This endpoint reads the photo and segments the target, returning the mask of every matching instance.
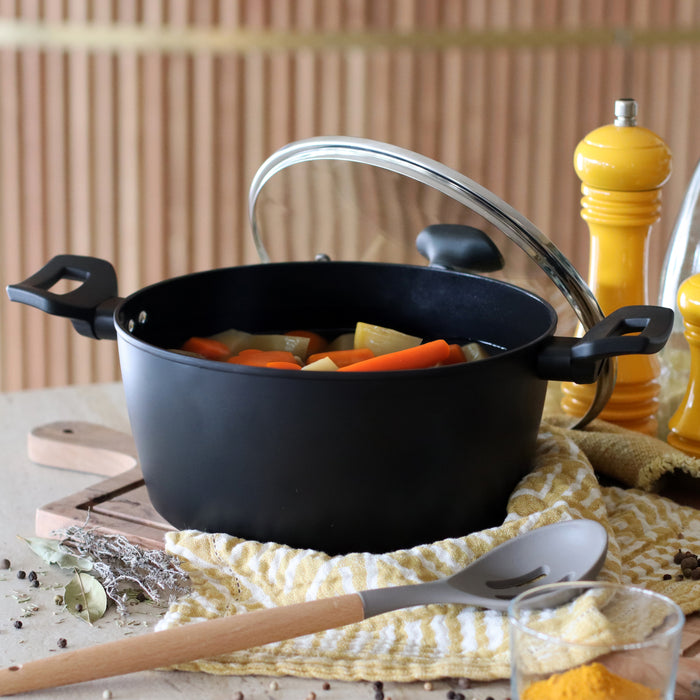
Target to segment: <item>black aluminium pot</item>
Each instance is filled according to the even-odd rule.
[[[557,316],[550,304],[523,289],[485,277],[429,267],[375,263],[337,262],[270,263],[201,272],[161,282],[120,300],[112,265],[94,258],[59,256],[26,282],[8,287],[10,298],[74,320],[77,330],[89,336],[117,339],[128,412],[148,492],[156,510],[176,528],[226,532],[241,537],[336,553],[355,551],[388,551],[463,534],[501,523],[509,495],[531,465],[548,379],[594,382],[605,356],[660,350],[671,331],[673,311],[658,307],[629,307],[612,314],[581,339],[554,337]],[[259,333],[304,328],[332,333],[352,328],[360,319],[423,337],[476,339],[502,349],[491,358],[474,363],[400,372],[338,374],[259,369],[189,357],[170,351],[192,335],[207,335],[232,327]],[[48,290],[62,278],[83,280],[81,287],[63,296]]]

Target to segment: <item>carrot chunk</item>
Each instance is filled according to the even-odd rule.
[[[271,362],[268,362],[266,366],[270,368],[282,369],[301,370],[301,366],[294,362],[275,361]]]
[[[375,356],[374,352],[368,348],[357,348],[359,349],[342,350],[322,352],[309,356],[308,361],[310,363],[328,356],[338,367],[343,367],[361,361],[369,359]]]
[[[214,339],[196,336],[192,336],[182,346],[182,350],[199,354],[209,359],[222,361],[227,359],[231,354],[229,348],[223,343]]]
[[[447,358],[441,364],[445,365],[463,363],[467,361],[465,354],[462,348],[459,344],[450,344],[449,347],[450,352]]]
[[[234,356],[243,359],[265,351],[257,348],[248,348],[240,351]]]
[[[291,352],[278,350],[264,351],[251,349],[242,351],[237,355],[228,359],[229,363],[253,366],[267,367],[270,362],[282,362],[298,364]]]
[[[440,364],[449,356],[449,344],[444,340],[440,339],[402,350],[377,356],[372,358],[339,368],[338,371],[387,371],[428,368]]]

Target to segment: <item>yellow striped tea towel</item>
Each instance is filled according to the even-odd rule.
[[[679,573],[672,560],[678,547],[700,552],[700,512],[636,488],[601,487],[579,432],[542,423],[533,470],[521,481],[509,500],[507,517],[501,526],[455,538],[384,554],[355,553],[339,556],[194,531],[171,532],[166,535],[166,549],[179,557],[194,582],[192,592],[172,605],[158,626],[158,630],[216,617],[359,591],[364,589],[422,582],[450,575],[495,546],[520,533],[563,519],[588,518],[600,521],[609,533],[608,557],[599,578],[642,586],[666,594],[680,604],[686,614],[700,609],[700,581],[663,579],[664,573]],[[389,613],[342,628],[177,666],[181,669],[233,675],[284,675],[345,680],[411,681],[462,676],[482,681],[509,678],[508,628],[505,613],[454,605],[431,605]],[[608,459],[614,463],[617,458],[613,443],[620,438],[609,432]],[[680,453],[674,456],[673,468],[683,468],[686,462]],[[624,434],[622,440],[635,442],[635,435]],[[598,468],[605,460],[597,453]],[[591,432],[605,430],[599,423]]]

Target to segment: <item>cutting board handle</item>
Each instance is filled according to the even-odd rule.
[[[31,431],[28,437],[28,455],[30,460],[41,465],[73,470],[107,476],[116,476],[138,465],[136,450],[132,435],[103,426],[83,421],[59,421],[37,427]]]

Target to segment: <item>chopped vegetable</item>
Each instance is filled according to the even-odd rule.
[[[250,348],[239,351],[240,352],[229,360],[232,362],[237,361],[236,363],[240,363],[247,359],[252,357],[263,352],[262,350],[254,348]],[[267,361],[273,361],[271,358]]]
[[[483,346],[483,345],[477,342],[471,342],[461,346],[467,362],[488,358],[490,356],[487,350]]]
[[[212,339],[217,340],[225,344],[229,349],[231,355],[235,355],[241,350],[252,347],[251,342],[253,334],[235,329],[234,328],[210,336]]]
[[[272,368],[278,369],[282,369],[301,370],[301,365],[294,362],[276,361],[268,362],[266,366]]]
[[[302,370],[307,371],[336,371],[338,368],[336,364],[327,356],[312,362],[302,367]]]
[[[443,365],[463,363],[467,361],[465,354],[462,348],[459,344],[450,344],[449,347],[450,352],[446,360],[441,363]]]
[[[477,342],[448,344],[444,339],[424,343],[421,338],[389,328],[358,321],[354,332],[341,333],[330,341],[316,331],[304,330],[293,330],[283,334],[254,334],[232,328],[208,337],[195,336],[173,351],[197,357],[226,361],[235,364],[293,370],[300,369],[315,371],[386,371],[465,363],[491,356],[488,350]],[[386,361],[378,362],[381,357],[386,357]]]
[[[375,355],[380,355],[394,352],[412,347],[419,346],[422,342],[422,338],[410,335],[391,329],[362,322],[357,322],[354,337],[354,348],[368,348],[372,350]]]
[[[217,339],[194,336],[188,339],[182,346],[182,350],[200,355],[208,359],[217,360],[225,360],[231,355],[231,351],[227,345]]]
[[[280,334],[257,334],[252,336],[250,347],[266,351],[287,351],[301,358],[305,358],[308,352],[309,338]]]
[[[237,355],[228,359],[229,363],[253,366],[267,367],[272,362],[281,362],[299,364],[292,353],[288,351],[276,350],[268,350],[266,351],[254,349],[248,349],[242,351]]]
[[[359,348],[357,349],[343,350],[324,352],[309,356],[308,361],[313,362],[324,357],[329,357],[337,367],[341,367],[349,365],[359,361],[367,360],[376,355],[368,348]]]
[[[381,355],[337,369],[339,372],[348,371],[388,371],[427,368],[440,364],[449,356],[449,344],[444,340],[437,340],[395,352]]]
[[[328,343],[326,350],[331,351],[354,349],[355,332],[349,332],[348,333],[344,333],[338,336]]]
[[[327,349],[328,343],[326,339],[318,333],[306,330],[294,330],[286,332],[286,335],[295,337],[308,338],[307,354],[310,355],[316,354],[322,352]]]
[[[308,352],[309,341],[308,337],[294,336],[287,334],[253,334],[234,329],[230,329],[209,337],[220,342],[229,347],[229,355],[235,355],[245,349],[275,350],[288,351],[300,357],[305,358]]]

